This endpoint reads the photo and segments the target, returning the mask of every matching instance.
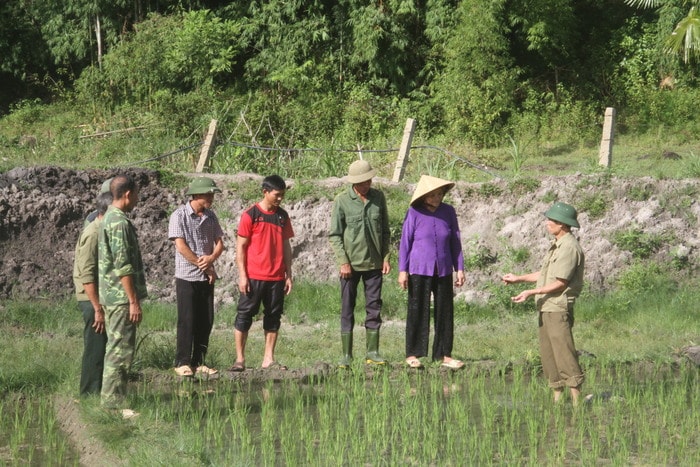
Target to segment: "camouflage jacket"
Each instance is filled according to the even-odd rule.
[[[141,300],[147,296],[144,268],[136,231],[124,212],[118,208],[110,206],[105,214],[100,228],[98,246],[99,298],[102,305],[110,306],[128,304],[129,300],[119,278],[128,275],[132,276],[137,297]]]

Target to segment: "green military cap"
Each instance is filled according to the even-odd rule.
[[[562,223],[571,227],[580,228],[579,224],[577,220],[577,210],[572,206],[562,202],[557,202],[551,206],[544,214],[547,218]]]
[[[186,195],[202,194],[215,193],[221,193],[221,190],[216,186],[215,182],[211,178],[205,177],[198,177],[192,180],[186,193]]]
[[[114,178],[110,178],[106,180],[105,180],[101,186],[100,193],[100,194],[109,193],[111,192],[110,187],[111,182],[113,179]]]

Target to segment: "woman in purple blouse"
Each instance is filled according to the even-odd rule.
[[[431,293],[433,297],[435,329],[432,350],[432,361],[441,361],[441,366],[455,370],[463,367],[465,363],[451,357],[453,343],[453,271],[458,272],[454,284],[459,287],[465,283],[464,264],[459,227],[455,209],[450,205],[442,202],[444,195],[456,184],[434,177],[422,175],[418,182],[403,224],[399,253],[399,285],[408,292],[408,306],[406,326],[406,363],[412,368],[422,368],[419,358],[427,356],[430,326]]]

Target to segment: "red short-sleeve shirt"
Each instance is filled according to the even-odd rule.
[[[290,219],[286,211],[281,208],[271,211],[265,211],[257,203],[242,214],[239,224],[237,235],[250,239],[246,259],[246,270],[249,278],[257,280],[272,281],[285,280],[286,269],[284,258],[284,241],[294,236]]]

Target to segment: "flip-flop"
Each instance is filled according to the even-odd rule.
[[[184,377],[189,377],[193,376],[193,372],[190,366],[188,365],[184,365],[174,368],[174,372],[179,376]]]
[[[245,369],[245,363],[243,362],[238,362],[238,361],[234,363],[234,364],[230,369],[229,367],[229,371],[234,372],[243,372]]]
[[[419,359],[417,358],[412,358],[406,360],[407,365],[411,368],[415,369],[419,369],[423,367],[423,366]]]
[[[275,361],[271,363],[266,367],[260,367],[264,370],[288,370],[288,367],[279,363]]]

